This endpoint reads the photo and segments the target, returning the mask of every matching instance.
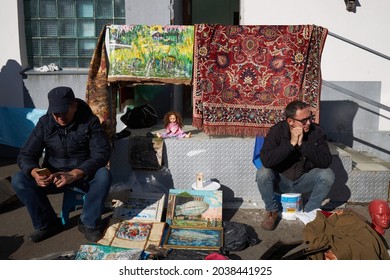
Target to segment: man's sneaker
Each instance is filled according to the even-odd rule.
[[[262,222],[261,226],[266,230],[270,230],[271,231],[275,229],[277,224],[278,216],[278,212],[276,211],[267,211],[266,215],[263,221]]]
[[[96,242],[102,238],[103,236],[103,231],[101,227],[93,228],[91,228],[87,226],[79,219],[78,222],[78,230],[82,233],[83,233],[86,239],[91,242]]]
[[[29,240],[34,243],[37,243],[53,236],[57,234],[63,230],[63,226],[60,219],[57,219],[52,222],[46,227],[41,229],[36,230],[33,232],[28,236],[28,240]]]

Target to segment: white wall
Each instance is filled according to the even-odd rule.
[[[0,47],[1,52],[0,59],[0,65],[2,66],[6,65],[7,62],[10,58],[21,64],[21,60],[19,46],[19,39],[18,10],[17,1],[13,0],[2,0],[2,7],[0,10],[0,15],[2,30],[1,34],[2,38],[2,43]]]
[[[0,56],[0,106],[23,107],[23,84],[21,75],[19,74],[22,69],[22,62],[20,46],[18,16],[18,3],[23,0],[2,0],[2,6],[0,10],[0,23],[2,27],[1,35]]]
[[[356,0],[361,4],[357,8],[356,13],[348,12],[345,7],[344,0],[301,0],[297,1],[285,0],[241,0],[240,12],[242,25],[274,25],[315,24],[326,28],[331,32],[386,55],[390,57],[390,33],[388,29],[390,25],[390,0]],[[328,34],[322,57],[322,78],[326,81],[381,81],[381,90],[380,103],[390,107],[390,61],[345,43],[333,37]],[[378,130],[390,131],[390,113],[381,109],[382,116],[379,120]]]

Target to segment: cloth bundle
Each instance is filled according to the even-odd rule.
[[[314,249],[329,245],[331,252],[337,259],[352,260],[371,260],[390,259],[386,246],[377,232],[364,220],[359,215],[352,211],[345,210],[341,213],[335,213],[327,218],[321,211],[318,211],[315,219],[306,225],[303,231],[304,240],[310,249]],[[310,257],[313,259],[324,259],[324,253],[319,253]]]

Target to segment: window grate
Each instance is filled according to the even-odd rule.
[[[125,0],[24,0],[25,28],[27,51],[29,65],[35,67],[39,67],[53,63],[57,64],[60,68],[88,68],[97,42],[98,37],[104,25],[109,24],[125,24]]]

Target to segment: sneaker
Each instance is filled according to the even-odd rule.
[[[79,219],[78,222],[78,230],[82,233],[83,233],[86,239],[90,242],[96,242],[102,238],[103,236],[103,232],[101,227],[93,228],[91,228],[87,226]]]
[[[28,240],[34,243],[36,243],[40,242],[57,234],[63,230],[63,226],[60,219],[56,219],[54,222],[50,223],[47,227],[40,229],[36,230],[33,232],[28,236]]]
[[[275,229],[277,224],[278,216],[278,212],[276,211],[267,211],[266,215],[263,221],[262,222],[261,226],[266,230],[270,230],[271,231]]]

